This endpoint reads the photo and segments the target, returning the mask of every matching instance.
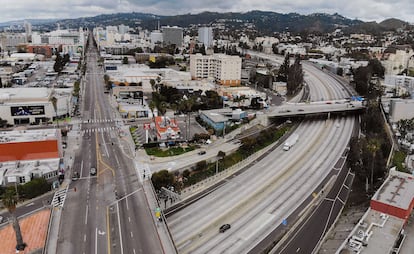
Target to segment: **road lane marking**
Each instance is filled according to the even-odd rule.
[[[133,253],[136,254],[135,248],[134,250],[133,248]]]
[[[86,234],[84,234],[84,242],[86,242]]]
[[[108,235],[107,233],[107,253],[109,254],[111,253],[110,244],[110,232],[109,217],[109,207],[107,207],[106,218],[107,223],[106,223]]]
[[[32,202],[28,204],[25,206],[28,207],[34,205],[34,202]]]
[[[133,232],[132,231],[130,232],[131,238],[133,238]]]
[[[105,151],[108,158],[109,158],[109,154],[108,149],[105,141],[104,143],[103,141],[104,145]],[[105,140],[104,135],[105,134],[101,133],[102,140]]]
[[[129,216],[128,219],[130,223],[131,221],[130,217]]]
[[[116,206],[117,204],[117,209],[118,225],[120,238],[120,242],[121,254],[123,254],[123,244],[122,237],[121,226],[120,219],[119,210],[119,206],[117,202]]]
[[[97,242],[98,238],[97,240],[98,234],[98,228],[96,228],[95,239],[95,254],[99,253],[98,252],[98,247]]]
[[[88,204],[86,207],[85,218],[85,225],[87,225],[88,213],[88,206],[89,208]]]
[[[81,162],[80,175],[80,177],[82,177],[83,165],[83,159]]]
[[[129,210],[129,207],[127,198],[125,198],[126,206],[127,210]]]

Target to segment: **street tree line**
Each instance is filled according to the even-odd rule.
[[[385,128],[385,123],[380,105],[383,91],[379,83],[377,78],[383,78],[384,74],[384,68],[377,59],[371,59],[367,66],[363,66],[354,70],[354,81],[350,84],[354,85],[355,89],[358,93],[366,98],[366,110],[361,118],[361,130],[363,134],[361,138],[353,137],[350,142],[350,150],[348,158],[348,162],[351,169],[356,175],[357,182],[361,188],[364,184],[367,192],[374,192],[376,188],[382,183],[387,174],[386,162],[391,150],[391,144]]]

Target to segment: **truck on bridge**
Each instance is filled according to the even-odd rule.
[[[283,150],[287,151],[290,150],[291,147],[298,141],[299,135],[295,133],[293,133],[285,142],[283,146]]]

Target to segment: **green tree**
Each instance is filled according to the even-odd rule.
[[[282,64],[279,69],[278,76],[278,81],[287,82],[288,75],[289,71],[290,63],[290,59],[289,54],[286,54],[284,61]]]
[[[57,51],[56,55],[55,62],[53,67],[55,72],[56,72],[60,73],[63,70],[64,66],[64,62],[62,57]]]
[[[122,60],[122,64],[128,64],[129,63],[128,58],[129,57],[124,57]]]
[[[11,188],[10,188],[6,190],[6,191],[2,196],[2,202],[5,207],[6,207],[11,216],[12,224],[16,237],[16,250],[20,251],[25,249],[26,245],[28,244],[24,243],[18,219],[15,214],[16,207],[18,200],[15,190]]]
[[[195,171],[201,171],[206,169],[207,168],[207,164],[206,160],[204,160],[197,162],[197,163],[195,167]]]
[[[29,182],[23,185],[22,188],[22,196],[26,199],[31,199],[35,197],[39,196],[49,191],[50,189],[50,185],[45,178],[34,178]]]
[[[156,190],[160,190],[162,187],[166,187],[173,186],[175,183],[175,179],[174,174],[171,173],[167,170],[162,170],[152,174],[151,180]]]
[[[288,75],[287,80],[287,94],[292,95],[299,91],[302,87],[303,83],[303,74],[302,65],[301,65],[299,56],[296,56],[295,61],[293,65],[289,67]]]

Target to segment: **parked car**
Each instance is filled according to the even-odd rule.
[[[203,155],[207,153],[206,152],[205,150],[202,150],[198,152],[199,155]]]
[[[219,232],[222,233],[223,233],[229,229],[231,228],[230,224],[226,224],[222,225],[219,229]]]

